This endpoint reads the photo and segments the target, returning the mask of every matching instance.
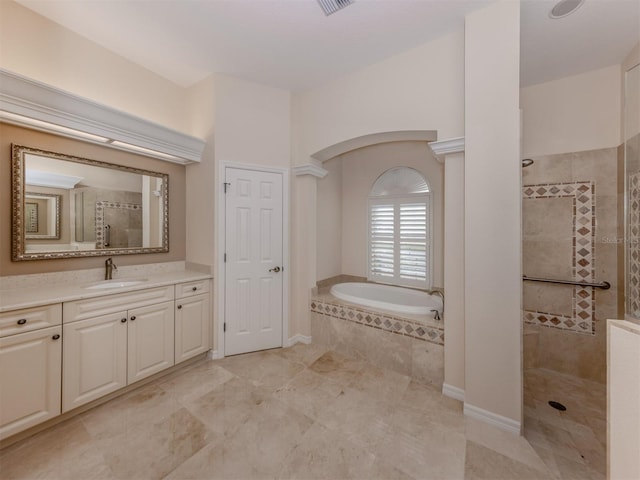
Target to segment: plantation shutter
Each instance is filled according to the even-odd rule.
[[[396,229],[395,222],[395,207],[394,203],[370,201],[370,257],[369,261],[370,267],[370,275],[388,281],[393,280],[395,273],[395,248],[396,238],[395,233]]]
[[[430,287],[430,247],[429,240],[430,212],[429,195],[414,195],[410,197],[369,199],[369,279],[377,282],[426,288]]]
[[[399,211],[399,255],[398,272],[401,282],[417,282],[420,284],[427,282],[427,227],[429,220],[427,217],[428,207],[426,199],[420,202],[410,203],[400,202],[397,207]]]

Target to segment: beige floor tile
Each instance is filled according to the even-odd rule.
[[[379,401],[371,395],[349,388],[345,388],[332,404],[318,418],[318,422],[329,429],[340,432],[343,437],[363,447],[372,449],[385,440],[391,429],[390,421],[392,412],[390,404]]]
[[[97,407],[79,416],[90,434],[94,438],[106,438],[136,430],[140,427],[161,419],[166,418],[183,407],[175,398],[162,389],[158,385],[153,383],[136,390]]]
[[[216,365],[213,360],[207,360],[184,372],[180,372],[161,380],[158,384],[160,388],[179,401],[183,400],[186,401],[200,396],[218,386],[234,378],[236,376],[220,366]]]
[[[282,469],[283,461],[299,442],[305,433],[312,425],[312,420],[276,399],[269,399],[255,408],[249,418],[239,427],[235,433],[228,437],[219,445],[222,449],[221,455],[224,460],[222,470],[231,476],[241,463],[247,464],[240,471],[250,470],[268,476],[274,476]]]
[[[273,393],[274,397],[284,402],[293,408],[315,420],[325,411],[326,411],[343,391],[341,386],[310,370],[306,369]]]
[[[216,442],[221,438],[208,430],[205,425],[183,408],[168,417],[120,434],[106,438],[102,438],[96,442],[102,452],[107,463],[117,478],[127,479],[136,478],[161,478],[170,472],[210,442]]]
[[[271,352],[293,362],[301,363],[307,367],[311,364],[326,352],[326,348],[322,346],[313,344],[309,345],[299,343],[291,347],[274,350]]]
[[[269,398],[268,391],[255,386],[248,380],[236,377],[214,388],[200,397],[184,402],[189,411],[207,426],[211,430],[223,436],[228,436],[245,423],[254,410]]]
[[[214,361],[203,360],[0,451],[0,477],[5,478],[87,478],[141,478],[201,479],[228,478],[245,480],[266,478],[389,479],[513,479],[538,478],[604,480],[606,433],[602,399],[606,392],[603,385],[543,369],[525,371],[525,438],[516,437],[464,417],[461,402],[442,396],[439,389],[391,371],[317,346],[298,345],[288,348],[231,357]],[[568,411],[561,413],[547,405],[549,399],[566,399]]]
[[[530,468],[543,472],[547,472],[547,469],[543,461],[532,447],[525,437],[510,433],[488,424],[472,418],[466,418],[466,439],[477,444],[490,449],[519,463],[525,464]]]
[[[542,471],[533,468],[510,457],[502,455],[489,448],[469,440],[466,445],[465,480],[540,480],[554,478],[546,468]]]
[[[361,447],[348,440],[339,432],[325,427],[317,423],[309,429],[300,442],[290,453],[286,459],[278,477],[283,478],[331,479],[368,478],[376,463],[376,458],[374,454],[368,452]]]
[[[411,380],[408,376],[397,373],[391,370],[375,367],[367,366],[361,370],[360,375],[354,379],[349,386],[363,393],[373,396],[379,400],[396,403],[400,402]]]
[[[412,477],[421,479],[426,478],[454,480],[464,478],[465,448],[466,440],[464,435],[445,428],[435,427],[428,430],[421,430],[416,436],[397,427],[393,427],[392,431],[388,433],[384,442],[380,442],[374,450],[377,457]]]
[[[109,479],[116,478],[104,459],[101,449],[94,443],[81,421],[77,419],[71,419],[25,440],[0,451],[0,478],[7,479],[37,478],[42,479]]]
[[[257,386],[263,387],[269,389],[276,389],[283,385],[306,367],[296,362],[292,362],[270,351],[264,351],[250,354],[228,357],[219,361],[219,365],[237,376],[250,380]]]
[[[335,352],[329,351],[324,354],[309,366],[309,369],[316,373],[321,375],[330,380],[345,386],[357,379],[366,364],[360,361]]]

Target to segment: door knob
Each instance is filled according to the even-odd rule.
[[[270,269],[269,268],[269,272],[273,272],[277,273],[281,271],[281,268],[278,266],[275,267]]]

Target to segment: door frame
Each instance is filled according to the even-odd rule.
[[[289,220],[290,187],[289,178],[289,169],[284,167],[274,167],[225,161],[221,161],[218,166],[216,186],[218,191],[217,198],[218,202],[217,211],[218,218],[217,227],[216,270],[217,274],[215,291],[217,296],[215,309],[217,313],[217,324],[214,330],[217,337],[213,354],[213,358],[223,358],[225,354],[225,335],[224,328],[225,318],[226,272],[224,258],[226,247],[226,198],[223,184],[225,180],[226,168],[232,168],[269,173],[281,174],[283,190],[282,203],[283,229],[282,242],[283,255],[282,262],[282,278],[283,282],[282,289],[282,347],[289,347],[289,291],[290,263],[289,240],[290,231]]]

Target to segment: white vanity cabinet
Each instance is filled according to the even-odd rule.
[[[66,412],[174,365],[174,295],[173,286],[169,286],[64,303],[64,354],[62,411]]]
[[[61,304],[5,312],[0,314],[0,439],[3,439],[60,414],[62,334],[61,319]]]
[[[176,306],[175,315],[175,364],[179,363],[209,350],[210,328],[211,319],[210,310],[210,279],[178,284],[175,287]]]

